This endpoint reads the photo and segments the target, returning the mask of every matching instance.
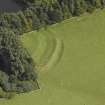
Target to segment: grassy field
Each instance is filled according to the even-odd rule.
[[[38,32],[32,32],[28,34],[30,35],[24,35],[22,38],[23,45],[27,48],[29,52],[35,61],[39,69],[38,74],[39,72],[39,80],[38,78],[39,84],[41,89],[36,91],[31,92],[27,94],[19,95],[12,99],[7,101],[3,100],[0,101],[0,105],[105,105],[105,10],[103,11],[96,12],[92,15],[86,16],[82,16],[78,18],[75,18],[71,20],[67,20],[59,24],[50,27],[46,30],[42,30]],[[56,66],[54,65],[57,64]]]
[[[24,46],[26,46],[24,47],[28,49],[28,51],[31,55],[35,62],[38,69],[38,70],[42,71],[40,70],[48,70],[57,64],[58,60],[60,59],[63,52],[63,41],[59,38],[55,36],[52,36],[48,33],[50,32],[45,31],[42,31],[38,32],[31,32],[27,34],[23,35],[22,40]]]

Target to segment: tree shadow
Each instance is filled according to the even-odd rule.
[[[0,50],[0,70],[6,73],[7,74],[11,73],[10,72],[10,67],[9,54],[7,50],[3,48],[1,49]]]

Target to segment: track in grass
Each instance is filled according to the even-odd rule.
[[[63,52],[63,41],[55,37],[48,34],[48,32],[44,31],[42,32],[31,32],[26,35],[25,34],[22,38],[22,41],[24,46],[28,51],[29,52],[36,63],[37,68],[40,70],[46,70],[50,69],[58,63],[59,59],[60,59]]]

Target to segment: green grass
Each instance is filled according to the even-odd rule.
[[[0,105],[105,105],[105,10],[103,11],[95,12],[94,14],[87,16],[82,16],[78,18],[75,18],[71,20],[67,20],[59,24],[52,26],[46,30],[42,30],[38,32],[34,32],[30,33],[22,38],[23,43],[35,61],[39,66],[44,65],[51,65],[48,70],[44,67],[40,68],[40,69],[44,68],[44,70],[39,70],[39,82],[41,89],[36,91],[31,92],[27,94],[19,95],[12,99],[13,100],[4,101],[0,101]],[[57,63],[57,65],[55,68],[55,63]]]
[[[22,38],[22,42],[25,48],[27,48],[29,53],[30,53],[35,62],[37,67],[38,67],[38,70],[47,70],[53,67],[58,61],[60,59],[63,52],[63,44],[62,40],[59,39],[55,37],[50,35],[49,32],[41,31],[39,32],[31,32],[26,35],[25,34]]]

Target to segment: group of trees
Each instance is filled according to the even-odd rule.
[[[100,9],[104,8],[105,4],[105,0],[20,0],[22,3],[22,1],[27,5],[27,9],[23,11],[21,11],[21,14],[19,12],[16,14],[14,15],[18,15],[19,14],[22,15],[22,19],[23,17],[25,22],[26,22],[25,27],[26,25],[29,29],[27,30],[33,30],[37,29],[36,30],[40,29],[40,28],[45,26],[46,28],[46,25],[54,24],[55,23],[60,22],[65,19],[67,19],[73,16],[78,16],[84,13],[85,12],[89,12],[89,13],[93,12],[96,8],[102,8]],[[19,3],[19,0],[18,1]]]
[[[10,92],[16,92],[20,93],[21,92],[25,92],[30,91],[38,87],[37,80],[36,82],[37,76],[35,72],[34,73],[35,66],[32,59],[26,50],[26,49],[23,48],[19,40],[19,35],[21,35],[24,33],[34,30],[38,30],[43,27],[45,27],[48,25],[54,24],[55,23],[60,22],[65,19],[67,19],[73,16],[80,16],[78,15],[85,13],[83,12],[88,12],[90,13],[94,11],[94,9],[99,8],[104,8],[105,4],[105,0],[16,0],[17,2],[24,3],[24,5],[27,5],[25,10],[18,11],[17,13],[4,13],[6,12],[0,13],[0,87],[1,87],[3,91]]]
[[[28,5],[28,7],[24,10],[20,11],[16,13],[1,13],[0,16],[0,26],[10,28],[8,29],[13,29],[11,30],[15,32],[14,33],[18,35],[22,35],[25,31],[26,32],[33,30],[38,30],[42,27],[46,27],[46,25],[54,24],[55,23],[60,22],[65,19],[69,18],[73,16],[77,16],[85,12],[93,12],[95,8],[104,8],[105,4],[105,0],[21,0],[22,3],[22,1]],[[19,3],[19,0],[18,1]]]
[[[0,87],[1,87],[3,91],[8,92],[16,92],[18,93],[23,92],[27,92],[38,88],[37,80],[37,76],[35,72],[35,65],[32,59],[28,53],[22,46],[20,40],[19,42],[19,37],[12,31],[11,30],[4,27],[1,27],[0,30]]]
[[[11,30],[15,32],[14,33],[18,35],[22,35],[25,31],[26,32],[33,30],[38,30],[42,27],[46,27],[46,25],[54,24],[55,23],[60,22],[65,19],[67,19],[73,16],[77,16],[83,14],[85,12],[93,12],[95,8],[104,8],[105,4],[105,0],[18,0],[18,2],[22,2],[27,5],[27,8],[16,13],[1,13],[0,16],[0,26],[10,28],[8,29],[13,29]]]

